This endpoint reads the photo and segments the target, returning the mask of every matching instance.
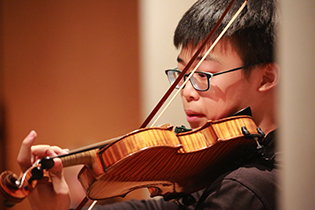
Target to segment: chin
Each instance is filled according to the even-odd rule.
[[[207,121],[203,121],[201,122],[189,122],[190,126],[192,129],[196,129],[204,125]]]

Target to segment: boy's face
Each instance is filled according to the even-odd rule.
[[[209,120],[214,120],[227,117],[248,106],[249,101],[255,92],[254,85],[250,83],[250,79],[246,78],[242,70],[238,70],[236,71],[230,72],[220,75],[215,76],[210,79],[210,89],[204,92],[198,91],[193,88],[190,82],[187,83],[185,87],[181,92],[181,96],[185,112],[187,116],[187,120],[192,128],[196,128],[201,126]],[[237,52],[234,50],[229,41],[220,41],[196,71],[210,72],[211,73],[219,72],[243,66],[243,62]],[[197,49],[190,45],[187,47],[182,49],[178,57],[178,69],[182,71]],[[194,63],[189,71],[192,71],[199,61],[200,57]]]

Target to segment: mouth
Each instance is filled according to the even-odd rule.
[[[205,115],[200,113],[189,110],[185,110],[186,115],[187,117],[187,121],[190,123],[200,121],[200,119],[205,117]]]

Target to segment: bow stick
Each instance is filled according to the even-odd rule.
[[[249,0],[245,0],[245,1],[238,10],[235,14],[230,21],[222,31],[220,34],[210,47],[202,58],[198,63],[196,66],[188,76],[184,82],[179,88],[174,95],[170,100],[165,107],[158,116],[151,126],[152,127],[153,127],[164,113],[180,92],[185,86],[186,84],[192,76],[193,74],[198,68],[205,59],[209,54],[222,37],[243,9],[246,5]],[[185,74],[182,73],[185,71],[183,70],[183,72],[180,74],[176,81],[180,78],[181,79]],[[185,73],[186,73],[187,69],[187,65],[184,69],[186,69]],[[199,54],[195,53],[194,56]],[[175,84],[177,85],[179,81]],[[181,74],[182,76],[181,78],[180,76]]]
[[[158,103],[148,116],[140,127],[141,128],[145,128],[164,104],[171,94],[180,81],[184,76],[193,63],[202,51],[206,45],[212,37],[215,32],[232,6],[235,0],[231,0],[231,1],[213,28],[202,43],[199,48],[195,53],[176,80],[174,82],[169,88],[167,91]],[[228,25],[229,26],[232,24],[236,17],[242,10],[245,6],[249,0],[245,0],[245,1],[241,7],[236,14],[238,14],[232,18]],[[227,26],[223,34],[221,33],[222,35],[215,44],[214,42],[212,47],[211,45],[211,50],[223,35],[228,28]],[[206,58],[204,58],[198,63],[202,64],[200,63]],[[162,114],[157,118],[160,118],[163,113],[162,111]],[[172,101],[166,106],[168,107]],[[181,88],[177,91],[180,92]],[[164,111],[166,110],[165,108]]]
[[[213,28],[202,43],[198,50],[194,54],[193,56],[173,84],[172,84],[164,95],[139,128],[145,128],[164,104],[171,94],[180,81],[184,76],[193,63],[202,51],[206,45],[212,37],[215,32],[232,6],[235,0],[231,0],[231,1]],[[209,49],[199,62],[191,73],[186,80],[178,90],[157,118],[151,127],[155,125],[158,120],[163,114],[189,80],[192,75],[197,69],[222,37],[230,26],[234,21],[246,5],[249,0],[245,0],[244,2],[224,29],[213,43]],[[81,210],[88,200],[86,196],[80,204],[75,210]],[[93,208],[97,201],[95,200],[89,208],[88,210],[90,210]]]

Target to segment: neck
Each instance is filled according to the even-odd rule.
[[[277,120],[275,104],[271,101],[267,101],[263,103],[261,107],[260,105],[258,110],[258,108],[254,108],[252,109],[253,117],[256,123],[262,130],[266,135],[277,128],[278,127]]]
[[[277,128],[277,126],[276,122],[272,119],[264,118],[266,119],[262,119],[260,123],[257,123],[258,125],[266,135]]]

